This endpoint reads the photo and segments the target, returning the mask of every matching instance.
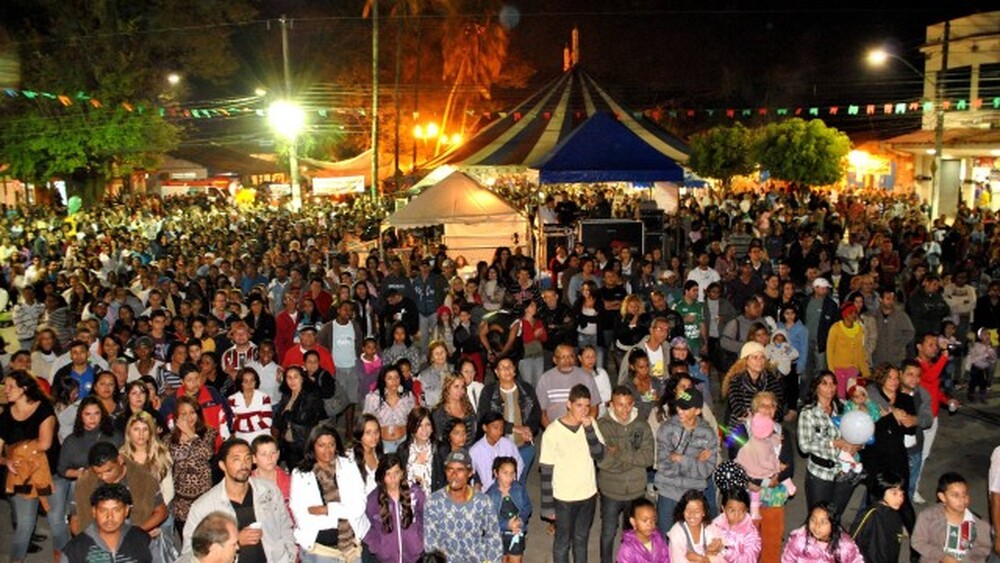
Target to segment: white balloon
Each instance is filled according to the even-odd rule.
[[[869,441],[873,435],[875,430],[874,423],[868,414],[860,411],[852,411],[842,416],[840,427],[841,434],[845,441],[854,445],[862,445]]]

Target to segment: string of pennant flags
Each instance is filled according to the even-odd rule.
[[[646,117],[658,121],[666,117],[673,119],[689,119],[720,116],[732,119],[760,116],[795,117],[857,116],[862,117],[893,115],[929,114],[935,112],[935,102],[919,101],[789,107],[729,108],[656,108],[632,112],[634,118]],[[197,119],[228,118],[249,115],[267,117],[267,109],[241,106],[219,107],[183,107],[176,105],[147,105],[143,103],[119,102],[119,106],[129,112],[141,113],[154,110],[160,117],[178,119]],[[77,104],[88,105],[95,109],[107,108],[101,100],[84,92],[78,92],[72,95],[22,89],[4,88],[3,93],[9,98],[22,98],[30,100],[50,100],[67,107]],[[985,109],[1000,110],[1000,96],[991,98],[959,99],[945,99],[941,101],[941,109],[946,112],[972,111]],[[321,118],[328,118],[332,115],[354,115],[364,117],[367,113],[365,109],[331,108],[315,108],[306,111]],[[486,119],[505,118],[510,116],[519,121],[526,113],[501,111],[481,113]],[[553,113],[546,111],[541,114],[544,119],[550,119]],[[577,118],[586,117],[577,111]]]

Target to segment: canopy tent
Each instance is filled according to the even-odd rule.
[[[590,117],[552,150],[536,166],[541,184],[617,182],[648,183],[658,181],[684,181],[684,170],[674,160],[652,146],[609,113],[599,112]]]
[[[686,162],[688,154],[687,145],[661,128],[641,113],[633,113],[625,109],[577,65],[508,112],[498,114],[496,119],[463,143],[451,148],[421,167],[431,169],[448,164],[470,172],[485,168],[523,171],[537,166],[555,147],[590,117],[599,112],[612,113],[622,125],[657,151],[676,162]]]
[[[424,191],[399,210],[384,219],[384,226],[408,229],[440,225],[444,227],[443,243],[447,245],[451,254],[464,256],[469,262],[490,259],[497,246],[511,246],[528,243],[530,235],[530,224],[527,218],[493,192],[479,185],[474,179],[459,171],[455,171],[447,177]]]
[[[301,158],[301,162],[315,169],[309,176],[315,178],[333,178],[364,177],[364,185],[371,186],[372,149],[370,148],[353,157],[334,162],[308,158]],[[379,167],[379,177],[383,178],[393,175],[393,166],[391,161],[383,164]]]

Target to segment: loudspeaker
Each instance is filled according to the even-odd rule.
[[[640,254],[644,251],[644,235],[645,229],[642,221],[609,219],[605,220],[597,220],[580,221],[580,239],[587,249],[609,249],[613,242],[620,242],[639,250]]]

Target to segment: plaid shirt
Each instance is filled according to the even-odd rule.
[[[812,404],[801,411],[798,422],[798,442],[803,453],[809,455],[807,467],[808,472],[818,478],[832,482],[840,472],[840,465],[837,461],[839,452],[833,445],[833,441],[841,437],[840,430],[835,426],[831,417],[817,404]],[[822,467],[813,460],[814,456],[833,462],[833,467]]]

